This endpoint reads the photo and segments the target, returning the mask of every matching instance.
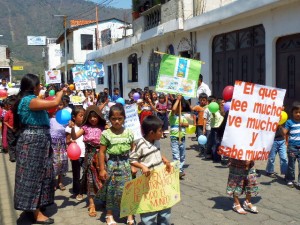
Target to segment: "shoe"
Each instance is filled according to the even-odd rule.
[[[48,220],[40,221],[35,221],[34,224],[53,224],[54,223],[54,219],[50,218],[46,219]]]
[[[237,205],[233,204],[233,208],[232,206],[233,211],[237,212],[237,213],[242,215],[246,215],[247,213],[240,205],[240,204]],[[237,207],[240,207],[238,210]]]
[[[244,200],[243,207],[246,211],[248,211],[252,213],[258,213],[257,207],[252,205],[252,203],[245,201]],[[253,207],[250,207],[251,206]]]
[[[114,220],[113,216],[111,215],[109,216],[107,216],[105,217],[107,225],[117,225],[117,224]],[[107,222],[107,219],[110,219],[111,222]]]
[[[268,176],[272,178],[277,178],[276,173],[267,173],[267,177]]]
[[[66,190],[66,188],[61,182],[58,186],[58,188],[62,191]]]
[[[79,194],[76,196],[76,200],[78,201],[82,201],[83,199],[83,195]]]
[[[180,179],[184,179],[183,178],[186,174],[184,172],[180,172],[179,177]]]
[[[291,188],[294,188],[294,185],[292,181],[288,181],[290,182],[287,182],[287,186]]]
[[[14,159],[10,159],[10,162],[16,162],[16,160]]]
[[[129,225],[135,225],[135,221],[133,220],[127,220],[126,224]]]

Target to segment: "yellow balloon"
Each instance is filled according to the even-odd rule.
[[[288,117],[287,113],[284,111],[282,111],[281,114],[280,118],[279,125],[281,125],[285,123],[287,121]]]
[[[196,126],[192,125],[189,125],[186,129],[186,133],[189,134],[194,134],[196,130]]]

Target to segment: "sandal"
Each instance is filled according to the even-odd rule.
[[[114,221],[114,219],[112,215],[107,216],[105,217],[107,225],[117,225],[116,221]],[[107,222],[107,218],[108,220],[110,217],[110,222]]]
[[[244,215],[248,213],[239,205],[241,204],[236,205],[234,203],[232,209],[233,207],[233,211],[237,212],[239,214]],[[240,207],[238,210],[237,207]]]
[[[244,200],[243,207],[246,211],[248,211],[252,213],[258,213],[257,207],[252,205],[253,204],[249,202],[249,204],[246,200],[245,202]]]
[[[66,188],[61,182],[58,186],[58,188],[62,191],[66,190]]]
[[[89,215],[91,217],[96,217],[97,213],[96,212],[95,206],[96,205],[92,204],[88,207]]]
[[[126,224],[129,225],[135,225],[135,221],[133,220],[127,220]]]

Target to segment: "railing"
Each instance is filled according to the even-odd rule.
[[[153,28],[158,26],[160,24],[161,18],[161,6],[162,5],[158,4],[146,11],[141,13],[141,14],[144,18],[144,24],[145,22],[144,31],[146,31]]]

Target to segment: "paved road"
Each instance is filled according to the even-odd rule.
[[[226,196],[225,190],[228,174],[228,168],[225,168],[218,164],[203,160],[197,156],[198,154],[195,150],[196,142],[191,140],[191,137],[187,137],[187,143],[186,176],[185,180],[181,181],[181,187],[182,201],[172,208],[172,213],[171,220],[173,224],[178,225],[195,224],[193,225],[210,224],[249,224],[253,225],[258,224],[270,225],[293,224],[300,224],[300,191],[294,188],[290,188],[285,185],[281,176],[276,179],[265,176],[263,170],[259,179],[260,185],[260,194],[252,200],[257,206],[260,214],[255,214],[239,215],[231,210],[232,200]],[[55,205],[47,208],[46,214],[54,218],[57,225],[73,224],[94,225],[98,225],[105,224],[104,214],[100,206],[97,209],[98,216],[92,219],[88,215],[87,206],[85,201],[79,202],[74,199],[70,198],[71,178],[71,172],[68,172],[65,181],[68,189],[64,191],[56,190]],[[27,214],[13,210],[13,196],[14,182],[15,164],[10,162],[7,154],[0,154],[0,225],[26,225],[31,224],[30,218]],[[163,139],[161,144],[164,154],[171,160],[171,153],[169,145],[169,139]],[[266,162],[256,162],[257,169],[264,170]],[[279,172],[278,164],[279,162],[277,157],[276,166],[276,172]],[[118,220],[119,224],[125,224],[126,220]],[[139,216],[136,221],[140,223]]]

